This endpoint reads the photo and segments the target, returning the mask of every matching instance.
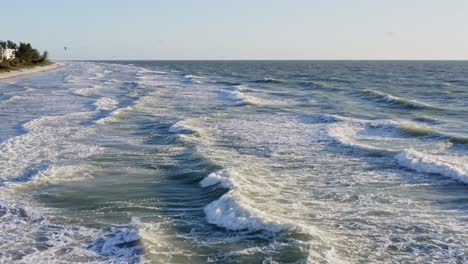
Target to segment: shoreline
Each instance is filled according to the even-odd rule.
[[[0,73],[0,82],[14,79],[27,78],[37,73],[49,71],[57,69],[65,66],[65,64],[64,63],[60,63],[54,62],[53,64],[45,66],[39,66],[32,68],[17,70],[9,72]]]

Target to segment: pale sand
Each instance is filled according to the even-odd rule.
[[[32,68],[19,70],[8,72],[0,73],[0,81],[11,80],[11,79],[22,78],[26,78],[36,73],[53,70],[65,66],[65,64],[63,63],[53,63],[53,64],[45,66],[40,66]]]

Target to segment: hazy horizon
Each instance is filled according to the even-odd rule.
[[[10,2],[3,9],[2,16],[5,21],[19,21],[3,29],[0,39],[17,41],[30,42],[40,50],[48,50],[53,60],[468,60],[468,30],[465,26],[468,22],[468,3],[464,1],[451,1],[443,3],[438,1],[414,1],[410,3],[400,0],[384,3],[367,0],[349,2],[343,1],[248,1],[242,0],[234,2],[200,1],[173,2],[140,0],[131,2],[109,1],[92,2],[88,0],[73,3],[50,0],[38,2],[29,0],[21,3]]]

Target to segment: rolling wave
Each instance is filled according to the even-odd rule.
[[[254,105],[261,106],[259,105],[264,105],[268,104],[268,102],[264,100],[254,96],[248,95],[247,94],[237,90],[233,91],[221,90],[220,93],[222,96],[230,100],[234,101],[233,106]]]
[[[274,232],[279,232],[282,230],[292,228],[292,225],[279,222],[275,220],[247,204],[242,202],[243,199],[240,190],[240,185],[236,182],[235,178],[243,177],[238,172],[227,169],[224,169],[211,173],[198,183],[204,188],[212,188],[221,187],[229,191],[205,206],[204,211],[208,222],[227,229],[235,231],[239,231],[243,230],[254,231],[262,230]],[[196,132],[200,133],[201,128],[192,124],[197,119],[188,119],[177,122],[169,128],[169,132],[183,134],[189,132]],[[204,138],[197,139],[206,142]]]
[[[468,160],[455,156],[439,156],[431,154],[424,153],[413,149],[409,149],[402,152],[395,156],[396,159],[400,165],[405,167],[419,172],[428,173],[440,174],[458,181],[468,184]]]
[[[440,110],[444,110],[444,108],[436,106],[431,105],[426,103],[415,100],[408,99],[399,97],[393,95],[378,91],[370,89],[366,89],[362,91],[363,94],[371,96],[375,98],[379,101],[393,104],[407,108],[419,109]]]
[[[207,205],[204,209],[206,216],[208,222],[227,229],[235,231],[246,230],[253,231],[264,230],[274,232],[279,232],[283,230],[294,228],[291,224],[282,223],[249,206],[238,201],[242,199],[237,192],[238,186],[233,179],[231,175],[232,173],[225,169],[210,174],[199,183],[204,188],[216,185],[225,188],[230,189],[227,193],[223,195],[218,199]]]
[[[235,90],[220,90],[219,93],[223,99],[224,98],[233,101],[232,106],[243,106],[247,105],[254,106],[277,107],[279,106],[298,105],[304,105],[304,101],[308,105],[315,102],[313,99],[303,99],[299,100],[281,99],[283,100],[261,98],[257,96],[247,93],[247,91],[254,91],[254,90],[242,88],[237,87]]]
[[[431,127],[427,126],[423,126],[407,124],[403,124],[398,127],[402,132],[410,136],[419,137],[429,137],[438,140],[447,140],[453,144],[468,144],[468,137],[459,136],[446,133],[438,131]]]
[[[241,82],[224,81],[217,81],[214,83],[230,86],[240,86],[244,84]]]
[[[400,130],[405,133],[412,136],[423,136],[434,135],[437,133],[436,132],[433,128],[426,126],[415,126],[406,124],[399,127]]]
[[[443,150],[444,154],[429,154],[409,148],[405,150],[398,146],[391,148],[387,148],[380,146],[379,142],[386,137],[398,137],[400,132],[416,137],[423,137],[434,136],[435,139],[446,139],[453,140],[455,139],[437,132],[431,128],[425,127],[411,126],[406,124],[402,125],[385,123],[383,124],[374,124],[363,121],[342,119],[344,120],[337,123],[333,123],[328,129],[328,136],[344,145],[369,151],[377,152],[394,157],[398,164],[406,168],[425,173],[432,173],[442,175],[464,183],[468,183],[468,160],[461,157],[450,154],[445,150]],[[372,137],[366,137],[367,134],[374,134],[368,132],[371,129],[376,129],[378,133],[374,139],[374,145],[371,141]]]
[[[350,87],[362,86],[372,82],[384,84],[376,79],[355,77],[356,72],[315,71],[311,68],[297,74],[298,80],[265,79],[254,81],[264,73],[252,72],[237,78],[231,72],[244,71],[243,67],[221,70],[204,68],[175,71],[169,69],[163,74],[137,67],[136,62],[129,66],[113,66],[106,64],[81,64],[52,91],[62,96],[50,97],[40,83],[36,91],[44,101],[56,102],[62,99],[63,108],[41,109],[38,114],[25,109],[22,121],[14,122],[15,113],[6,113],[5,123],[22,124],[24,128],[1,128],[0,135],[7,141],[0,143],[0,204],[0,262],[68,263],[77,261],[96,263],[134,263],[155,261],[164,262],[292,262],[340,263],[341,257],[353,262],[378,261],[408,251],[425,254],[424,260],[445,256],[446,248],[452,248],[451,261],[463,253],[465,234],[457,219],[444,227],[445,218],[427,217],[459,205],[452,203],[434,207],[435,203],[453,198],[449,191],[464,189],[457,181],[468,184],[468,171],[463,127],[465,119],[450,106],[449,111],[411,111],[407,109],[443,109],[436,106],[374,90],[352,92]],[[37,196],[50,213],[47,217],[35,203]],[[397,188],[404,185],[418,188],[416,195]],[[329,76],[329,72],[351,80],[341,82]],[[272,77],[291,76],[285,69],[277,74],[270,72]],[[433,194],[432,184],[449,188]],[[28,103],[19,97],[10,102],[19,103],[20,109]],[[429,202],[420,200],[422,190],[426,192]],[[361,107],[362,99],[372,101],[371,105]],[[440,231],[454,227],[448,233],[437,237]],[[359,94],[358,100],[342,96]],[[157,69],[162,61],[151,65],[147,67]],[[408,202],[415,203],[415,211],[408,207]],[[381,101],[388,109],[376,108]],[[420,90],[429,98],[431,90]],[[207,77],[187,74],[195,71]],[[395,79],[388,79],[388,85],[395,85]],[[220,81],[223,74],[231,81]],[[312,97],[317,104],[306,104]],[[51,218],[55,211],[61,217]],[[350,92],[337,94],[339,89]],[[129,170],[120,172],[121,165]],[[79,190],[88,187],[84,193]]]
[[[252,83],[256,83],[273,84],[279,84],[284,83],[284,81],[279,79],[269,78],[263,78],[265,79],[261,79],[252,81]]]
[[[191,74],[186,74],[188,75],[184,75],[184,78],[188,79],[191,82],[195,84],[202,84],[204,81],[205,77]]]
[[[331,91],[341,91],[346,89],[342,87],[333,83],[326,82],[320,81],[307,81],[309,82],[304,82],[303,85],[314,88],[318,88]]]
[[[22,189],[46,185],[51,185],[66,182],[80,181],[94,178],[93,174],[98,169],[94,167],[89,165],[66,165],[62,166],[52,165],[43,170],[38,170],[37,174],[33,175],[26,181],[16,182],[10,181],[5,183],[7,188]]]
[[[79,139],[87,136],[93,131],[88,127],[81,127],[80,124],[88,120],[92,117],[93,112],[81,112],[58,116],[46,116],[35,119],[25,124],[24,127],[27,131],[27,133],[12,138],[0,144],[0,180],[5,180],[25,173],[37,164],[47,164],[52,162],[56,162],[67,157],[82,158],[101,152],[102,148],[74,142]]]

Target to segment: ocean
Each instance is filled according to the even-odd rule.
[[[66,67],[24,79],[0,82],[0,263],[464,263],[468,260],[468,62],[420,61],[86,61],[68,62]]]

